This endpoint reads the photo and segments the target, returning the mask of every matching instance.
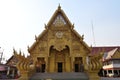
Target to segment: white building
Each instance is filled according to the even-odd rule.
[[[103,76],[101,77],[109,77],[116,78],[120,78],[120,54],[118,48],[117,48],[110,50],[110,51],[105,53],[103,57],[103,71],[102,69]],[[108,79],[106,80],[110,80],[112,79]],[[102,80],[104,80],[103,78]]]

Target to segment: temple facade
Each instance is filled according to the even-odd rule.
[[[37,69],[38,72],[71,72],[73,71],[78,72],[82,71],[81,68],[83,65],[84,63],[84,69],[86,69],[87,68],[86,63],[87,65],[86,59],[89,53],[90,53],[90,49],[88,45],[83,41],[83,37],[80,35],[73,29],[74,27],[69,20],[63,11],[59,6],[57,10],[56,10],[54,14],[47,25],[45,25],[45,29],[46,28],[37,38],[36,36],[36,41],[28,50],[34,61],[33,62],[33,63]]]
[[[36,73],[62,73],[66,72],[68,73],[75,72],[86,73],[89,78],[89,80],[99,80],[98,71],[99,73],[100,68],[102,68],[102,62],[99,60],[102,59],[103,53],[102,51],[97,54],[92,54],[91,56],[92,48],[87,45],[84,41],[84,35],[80,35],[74,28],[74,24],[71,23],[66,15],[59,5],[56,11],[55,11],[53,15],[49,21],[47,25],[45,25],[45,29],[40,35],[36,36],[35,37],[35,41],[32,46],[28,47],[28,51],[30,54],[30,56],[26,58],[24,55],[21,55],[21,52],[18,52],[14,50],[14,54],[17,58],[18,59],[18,63],[16,65],[21,74],[21,76],[20,80],[29,80],[32,75]]]

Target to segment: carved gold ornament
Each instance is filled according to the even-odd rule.
[[[54,22],[52,23],[56,26],[62,26],[66,24],[66,23],[63,17],[61,17],[63,16],[59,14],[56,18]]]
[[[55,34],[57,38],[62,38],[63,34],[63,32],[59,31],[60,32],[56,32],[56,34]]]

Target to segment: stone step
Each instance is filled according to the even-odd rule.
[[[80,72],[78,73],[74,72],[66,73],[68,72],[65,72],[61,73],[36,73],[29,79],[32,80],[88,80],[88,77],[86,73]]]

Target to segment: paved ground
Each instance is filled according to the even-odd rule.
[[[88,77],[86,73],[79,73],[72,72],[68,73],[36,73],[29,79],[32,80],[88,80]]]

